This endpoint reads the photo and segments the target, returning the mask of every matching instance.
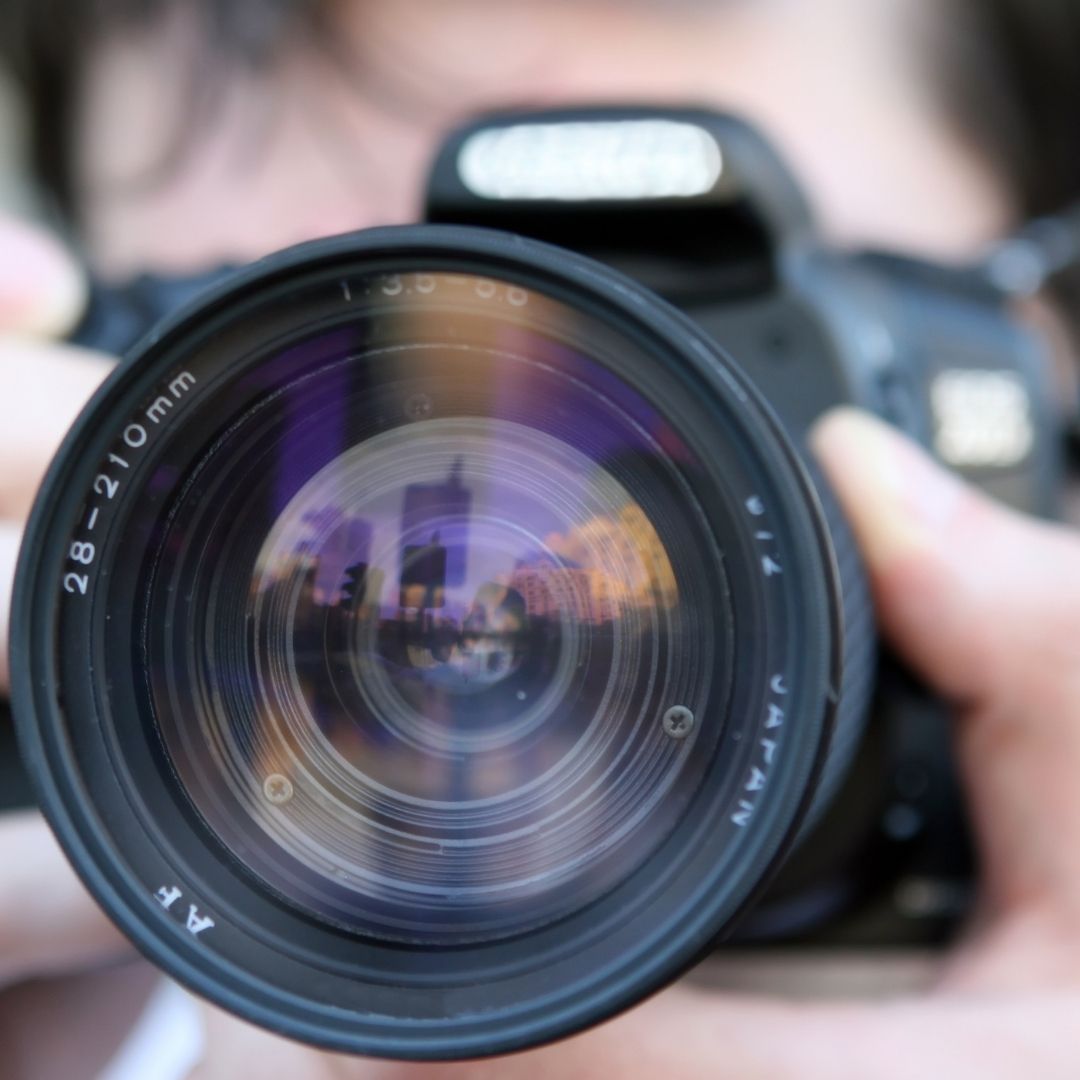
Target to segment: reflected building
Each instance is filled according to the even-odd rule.
[[[462,586],[466,581],[468,569],[468,523],[472,508],[472,494],[463,482],[464,462],[459,456],[454,462],[445,480],[437,483],[415,483],[405,487],[401,517],[401,583],[403,591],[409,588],[409,599],[439,601],[401,604],[410,607],[429,607],[442,606],[445,589]]]
[[[580,622],[599,624],[613,621],[619,616],[618,603],[612,592],[608,575],[598,570],[573,566],[557,565],[548,561],[533,565],[522,566],[515,570],[511,578],[511,586],[523,597],[528,617],[552,619],[572,618]]]
[[[339,599],[339,590],[349,581],[349,570],[359,565],[367,566],[370,562],[373,531],[371,524],[360,517],[339,515],[338,519],[326,535],[319,548],[320,560],[317,588],[325,603],[332,603]]]
[[[678,587],[668,553],[652,522],[639,504],[627,502],[616,515],[594,517],[565,534],[556,534],[546,538],[546,545],[569,566],[589,567],[588,589],[591,603],[610,618],[616,618],[624,608],[673,607],[678,604]]]

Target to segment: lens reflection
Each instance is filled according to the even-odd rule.
[[[674,704],[703,707],[722,653],[722,619],[707,610],[721,568],[696,541],[692,509],[665,455],[642,425],[653,414],[623,386],[614,401],[607,371],[513,321],[513,352],[489,347],[508,338],[506,316],[486,319],[451,378],[428,344],[352,357],[305,377],[236,432],[245,445],[214,469],[186,527],[178,514],[173,575],[192,605],[181,609],[159,573],[172,656],[153,671],[162,732],[189,795],[221,838],[284,897],[367,933],[413,941],[456,941],[518,933],[587,903],[640,866],[675,824],[705,767],[717,727],[703,723],[688,740],[666,736],[660,718]],[[275,464],[244,490],[235,462],[258,459]],[[424,338],[423,313],[411,308],[398,320],[401,334]],[[576,317],[548,303],[544,326],[569,323]],[[345,446],[319,454],[331,429]],[[282,496],[281,476],[298,478]]]

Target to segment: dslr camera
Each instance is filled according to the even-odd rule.
[[[848,402],[884,417],[985,490],[1022,511],[1054,517],[1063,491],[1063,422],[1047,344],[984,273],[890,255],[829,251],[790,172],[752,127],[709,111],[623,108],[492,115],[449,136],[431,168],[425,225],[376,229],[302,245],[240,270],[98,290],[77,340],[127,357],[83,412],[49,471],[25,534],[14,603],[11,665],[17,734],[38,801],[85,885],[134,943],[169,975],[217,1004],[280,1033],[339,1051],[416,1060],[501,1054],[559,1038],[609,1017],[674,979],[720,945],[925,944],[941,940],[964,913],[975,877],[941,706],[878,648],[869,589],[844,518],[804,446],[808,427],[829,407]]]

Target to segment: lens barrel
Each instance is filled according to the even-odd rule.
[[[295,248],[244,271],[154,331],[96,394],[53,463],[29,523],[17,577],[12,634],[13,699],[21,744],[46,814],[81,878],[121,929],[161,968],[215,1003],[278,1032],[337,1050],[395,1058],[448,1059],[503,1053],[562,1037],[627,1007],[688,968],[747,909],[804,824],[829,761],[835,726],[857,729],[869,690],[870,634],[845,635],[845,614],[869,610],[850,551],[837,566],[837,520],[829,520],[790,440],[731,360],[683,316],[621,275],[566,251],[484,230],[433,226],[375,230]]]

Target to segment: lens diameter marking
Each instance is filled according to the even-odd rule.
[[[99,545],[88,536],[97,527],[102,509],[117,498],[123,488],[123,473],[131,471],[128,451],[140,451],[147,446],[152,431],[162,423],[175,406],[198,382],[190,371],[182,370],[171,378],[136,418],[126,425],[120,435],[126,450],[124,456],[111,451],[100,466],[92,482],[81,520],[81,526],[71,538],[61,581],[63,591],[73,596],[87,596],[89,591],[90,577],[99,553]]]
[[[157,425],[164,419],[166,415],[174,406],[196,383],[195,377],[189,371],[182,371],[167,386],[168,393],[162,393],[156,398],[145,411],[145,416],[148,422]]]

